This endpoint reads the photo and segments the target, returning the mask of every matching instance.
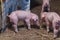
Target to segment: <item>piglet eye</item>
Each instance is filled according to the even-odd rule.
[[[38,19],[35,20],[38,21]]]

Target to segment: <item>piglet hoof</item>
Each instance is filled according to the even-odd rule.
[[[55,40],[57,37],[54,37]]]
[[[50,32],[49,30],[48,33]]]
[[[49,33],[49,30],[46,31]]]
[[[54,38],[55,39],[58,37],[55,35]]]
[[[18,31],[13,31],[16,33],[18,33]]]
[[[28,30],[31,30],[31,28],[28,28]]]
[[[13,31],[16,33],[18,33],[18,30]]]

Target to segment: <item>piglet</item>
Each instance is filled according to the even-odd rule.
[[[46,12],[50,11],[50,2],[49,4],[50,0],[43,0],[42,9],[41,13],[42,12]]]
[[[20,10],[18,10],[13,12],[9,15],[7,16],[10,18],[10,22],[14,23],[13,24],[13,25],[15,32],[18,32],[17,26],[18,22],[18,20],[22,20],[26,22],[27,25],[29,30],[31,30],[30,20],[33,20],[37,25],[38,23],[38,21],[39,19],[37,15],[33,13],[26,11]]]
[[[38,26],[39,28],[40,24],[40,23],[38,15],[37,15],[33,13],[31,13],[31,19],[30,19],[33,23],[34,24]]]
[[[49,27],[51,22],[52,24],[54,34],[54,38],[58,37],[57,36],[58,30],[59,30],[60,22],[60,16],[55,12],[42,12],[41,19],[44,19],[46,23],[47,28],[47,32],[49,32]]]

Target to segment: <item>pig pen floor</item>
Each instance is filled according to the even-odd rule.
[[[8,29],[3,33],[0,34],[0,40],[60,40],[60,37],[56,38],[57,39],[53,39],[53,33],[52,32],[48,33],[47,32],[45,29],[41,29],[33,28],[31,30],[27,30],[27,28],[23,27],[21,28],[19,28],[19,32],[18,33],[14,33],[14,31]],[[55,1],[57,0],[52,0],[51,5],[51,11],[56,11],[54,12],[60,13],[60,0]],[[42,5],[38,6],[32,9],[32,12],[36,13],[39,17],[40,15],[39,14],[41,10],[41,6]],[[33,27],[33,26],[32,25],[32,27]]]
[[[20,29],[18,33],[14,33],[13,31],[7,29],[5,32],[0,34],[0,40],[60,40],[60,38],[53,39],[53,33],[49,32],[51,33],[47,33],[46,30],[33,28],[30,30],[25,29],[27,28],[20,28]]]

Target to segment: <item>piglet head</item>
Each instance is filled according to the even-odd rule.
[[[41,20],[44,21],[47,14],[46,13],[42,13],[41,16]]]
[[[40,26],[39,20],[38,16],[32,16],[31,18],[34,24],[38,26]]]

